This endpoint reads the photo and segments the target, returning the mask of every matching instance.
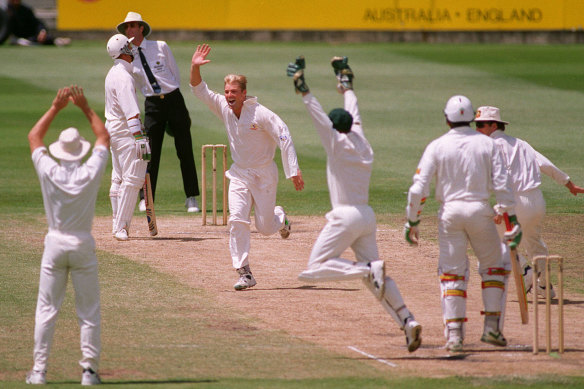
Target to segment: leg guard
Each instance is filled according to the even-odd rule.
[[[504,325],[505,314],[506,308],[506,304],[508,285],[509,276],[511,272],[511,262],[510,264],[511,259],[510,252],[509,248],[506,243],[501,243],[502,251],[502,255],[504,271],[503,281],[504,285],[504,291],[501,297],[501,308],[499,322],[499,328],[502,332]]]
[[[116,216],[115,229],[116,232],[124,228],[129,232],[131,221],[136,204],[139,191],[143,186],[144,182],[147,165],[147,161],[138,160],[134,160],[130,168],[127,176],[123,178],[120,191],[119,197],[118,212]]]
[[[407,318],[413,318],[413,316],[406,306],[397,286],[392,278],[386,275],[385,280],[385,289],[384,294],[380,302],[383,307],[391,316],[398,325],[400,329],[404,330],[404,326]],[[375,288],[369,280],[368,278],[363,278],[363,282],[375,296]]]
[[[500,317],[501,313],[501,305],[502,299],[505,289],[505,284],[504,280],[506,272],[504,268],[488,268],[486,272],[481,274],[482,282],[482,293],[484,309],[483,314],[487,316],[495,316]]]
[[[467,285],[468,281],[468,269],[464,275],[451,274],[447,273],[440,274],[441,299],[442,303],[444,326],[444,335],[448,340],[448,329],[460,329],[460,336],[464,340],[464,324],[467,320],[466,315]]]

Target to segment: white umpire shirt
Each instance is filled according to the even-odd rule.
[[[61,161],[61,165],[48,155],[47,147],[42,146],[35,149],[32,154],[32,159],[40,181],[44,204],[49,230],[75,234],[84,233],[91,234],[96,199],[102,176],[108,161],[108,150],[104,145],[94,147],[92,154],[84,164]]]
[[[559,169],[543,155],[536,151],[533,147],[523,140],[510,136],[499,130],[497,130],[490,135],[502,152],[503,157],[512,181],[511,184],[515,193],[520,193],[529,191],[538,188],[541,184],[541,176],[540,171],[554,179],[558,184],[563,185],[567,184],[570,179],[568,175]]]
[[[438,202],[443,203],[453,201],[488,201],[492,191],[503,211],[513,211],[514,205],[514,199],[509,180],[501,155],[492,139],[487,137],[468,126],[462,126],[450,129],[447,133],[431,142],[426,148],[420,161],[409,192],[407,212],[408,220],[415,221],[419,218],[418,214],[421,199],[429,196],[431,180],[436,177],[435,195]]]
[[[224,96],[209,90],[205,81],[195,87],[191,86],[191,90],[199,99],[205,103],[216,116],[224,122],[227,132],[232,160],[236,166],[243,169],[254,168],[263,168],[273,163],[277,145],[281,150],[282,163],[286,179],[298,175],[299,167],[293,142],[286,124],[276,114],[257,102],[257,98],[249,95],[244,103],[239,120],[227,104]]]
[[[140,114],[140,110],[136,94],[135,81],[132,75],[132,64],[120,59],[116,59],[105,80],[105,109],[106,127],[111,136],[122,135],[131,135],[128,129],[127,121],[128,119]]]
[[[309,111],[327,154],[327,180],[329,189],[331,204],[333,208],[344,205],[368,205],[369,186],[373,160],[373,151],[363,132],[361,125],[353,125],[350,132],[346,134],[340,133],[332,127],[331,121],[316,98],[310,92],[302,98]]]
[[[161,88],[161,92],[157,93],[154,92],[143,67],[137,48],[134,51],[133,71],[137,84],[143,95],[147,97],[170,93],[180,87],[180,76],[179,69],[172,53],[166,42],[162,41],[154,41],[143,39],[140,47],[151,70]]]

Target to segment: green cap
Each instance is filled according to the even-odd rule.
[[[352,128],[353,118],[351,114],[345,110],[341,108],[337,108],[330,111],[329,115],[328,115],[333,124],[333,128],[342,133],[346,133],[350,132],[351,126]]]

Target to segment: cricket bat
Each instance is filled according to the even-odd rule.
[[[148,225],[149,232],[151,236],[156,236],[158,233],[156,220],[153,201],[152,190],[150,178],[150,174],[146,172],[146,176],[143,189],[146,208],[146,214]]]
[[[520,310],[521,320],[522,324],[528,324],[529,317],[528,314],[528,308],[525,288],[524,287],[523,276],[520,265],[518,257],[516,248],[510,248],[512,272],[514,277],[517,294]],[[508,215],[505,212],[504,217],[507,231],[511,231],[512,227],[509,221]]]

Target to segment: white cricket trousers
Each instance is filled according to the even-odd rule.
[[[529,259],[539,255],[548,255],[548,249],[541,237],[541,232],[546,210],[546,204],[540,188],[529,191],[516,194],[515,199],[515,212],[523,233],[519,248],[525,247]]]
[[[100,295],[98,279],[98,264],[95,252],[95,242],[90,233],[64,233],[56,231],[49,231],[45,238],[45,246],[41,264],[38,298],[35,318],[34,347],[34,370],[42,371],[46,369],[54,334],[56,320],[64,298],[70,272],[75,294],[75,303],[80,329],[80,339],[82,358],[79,362],[83,368],[98,371],[101,348],[100,331]]]
[[[232,165],[226,174],[230,181],[228,198],[230,214],[229,218],[230,238],[229,244],[233,267],[237,269],[249,265],[249,257],[251,234],[251,212],[253,207],[255,226],[262,235],[271,235],[279,231],[284,225],[284,214],[281,207],[275,207],[278,178],[277,165],[273,161],[264,167],[245,169]]]
[[[450,201],[442,205],[439,212],[439,266],[438,270],[441,289],[441,297],[445,327],[445,336],[449,327],[455,327],[464,328],[463,324],[466,320],[466,296],[469,272],[469,263],[467,252],[469,242],[479,262],[478,272],[482,280],[482,297],[485,312],[500,314],[502,298],[505,286],[501,242],[493,220],[493,210],[487,202],[475,201]]]
[[[126,131],[121,134],[112,134],[111,139],[112,167],[112,177],[110,191],[110,199],[112,204],[113,218],[112,232],[114,233],[124,228],[129,232],[132,218],[136,204],[139,191],[143,186],[145,178],[148,162],[137,158],[136,151],[135,141],[132,135]]]

